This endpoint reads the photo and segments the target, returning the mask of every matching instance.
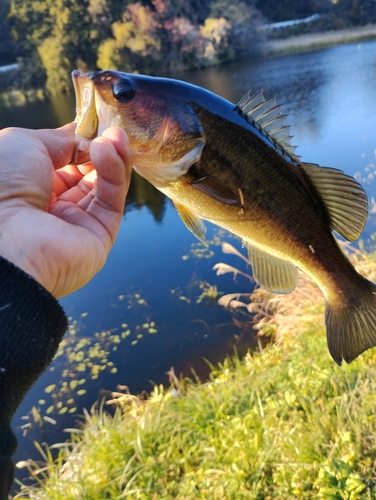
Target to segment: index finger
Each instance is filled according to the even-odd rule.
[[[73,122],[56,129],[48,129],[30,130],[26,132],[37,136],[42,142],[46,148],[51,159],[55,169],[59,169],[68,164],[70,164],[74,153],[76,141],[75,133],[76,123]]]

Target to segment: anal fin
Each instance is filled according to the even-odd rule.
[[[253,277],[260,286],[271,293],[288,293],[294,290],[298,283],[299,279],[298,271],[295,265],[289,262],[274,256],[246,242],[249,260],[252,266]]]
[[[206,242],[206,233],[207,229],[201,218],[199,217],[193,212],[189,209],[183,205],[175,201],[173,201],[175,207],[179,215],[186,226],[194,235],[198,239],[204,243]]]

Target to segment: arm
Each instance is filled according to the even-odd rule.
[[[132,159],[127,139],[121,129],[111,128],[104,132],[103,136],[94,140],[90,147],[91,163],[79,166],[68,165],[75,149],[74,123],[60,129],[35,131],[20,129],[5,129],[0,132],[0,387],[0,500],[6,499],[13,480],[13,467],[11,459],[17,444],[10,427],[11,420],[21,400],[52,359],[67,328],[67,319],[56,299],[74,291],[88,282],[103,265],[115,239],[122,216],[126,194],[129,186]]]

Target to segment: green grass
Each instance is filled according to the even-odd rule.
[[[114,394],[117,409],[113,419],[100,407],[87,414],[85,427],[72,433],[71,442],[59,446],[59,458],[54,462],[48,449],[43,450],[46,465],[42,468],[34,464],[29,467],[40,487],[21,490],[18,498],[70,500],[128,499],[207,499],[211,500],[234,499],[376,499],[376,352],[369,350],[350,365],[337,367],[328,354],[323,323],[323,306],[321,296],[309,280],[303,279],[297,291],[290,295],[269,300],[265,293],[257,292],[254,297],[258,304],[258,329],[277,331],[278,342],[240,360],[235,357],[212,369],[210,380],[202,385],[199,381],[174,379],[173,391],[157,386],[146,402],[128,394]],[[371,277],[374,263],[358,256],[357,261],[363,272]]]

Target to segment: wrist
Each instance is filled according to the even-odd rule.
[[[2,245],[0,236],[0,256],[21,270],[40,284],[40,285],[44,286],[44,285],[40,277],[40,274],[30,258],[30,250],[24,249],[20,249],[12,245]]]
[[[0,257],[2,257],[33,278],[41,285],[48,289],[43,279],[42,269],[43,261],[43,254],[40,235],[38,237],[38,231],[43,224],[43,220],[34,217],[40,212],[45,213],[39,209],[29,209],[25,207],[13,206],[6,206],[4,202],[1,206],[0,219]]]

